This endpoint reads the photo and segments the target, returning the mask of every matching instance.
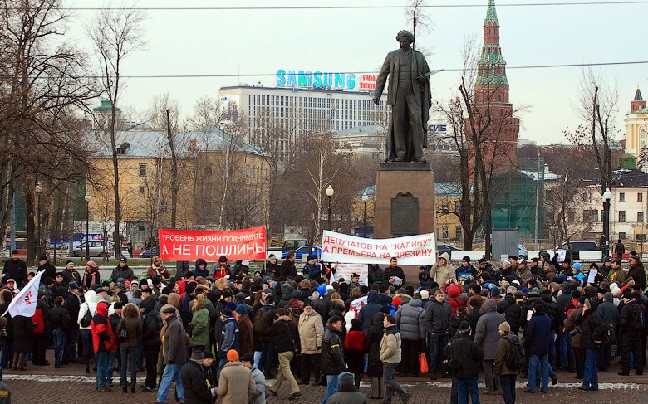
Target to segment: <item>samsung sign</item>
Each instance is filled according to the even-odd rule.
[[[276,72],[277,80],[277,86],[282,87],[310,87],[340,90],[375,90],[375,85],[376,75],[370,74],[363,74],[357,75],[353,73],[330,73],[318,71],[288,71],[281,69]]]

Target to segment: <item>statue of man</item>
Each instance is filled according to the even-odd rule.
[[[373,102],[378,105],[389,74],[389,84],[387,100],[387,104],[392,106],[392,113],[386,148],[388,162],[425,162],[422,149],[426,147],[427,125],[431,100],[429,79],[430,70],[423,54],[412,49],[411,45],[415,39],[413,34],[403,30],[397,34],[396,39],[400,44],[400,49],[388,53],[376,81],[376,88]]]

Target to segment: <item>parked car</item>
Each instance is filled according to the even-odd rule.
[[[296,258],[299,260],[305,259],[308,254],[309,256],[309,247],[307,246],[303,246],[295,250],[296,254]],[[313,255],[317,257],[321,257],[322,251],[320,247],[314,246],[313,246],[311,251]],[[288,251],[286,251],[281,254],[281,259],[285,259],[287,255]]]
[[[91,257],[95,257],[99,256],[102,257],[105,255],[109,256],[112,255],[112,244],[109,240],[106,244],[104,249],[104,240],[90,240],[89,243],[89,252]],[[73,248],[72,255],[78,257],[85,257],[86,251],[86,241],[82,241],[81,244]]]
[[[449,244],[437,243],[437,254],[441,254],[445,252],[449,253],[450,258],[452,258],[452,252],[455,251],[460,251],[462,250],[458,248]]]
[[[557,247],[557,250],[571,251],[571,257],[570,257],[572,261],[576,260],[580,260],[580,251],[600,251],[599,245],[594,241],[571,241],[562,243],[561,246]]]
[[[157,247],[152,247],[154,248],[148,250],[144,250],[137,256],[140,258],[150,258],[153,256],[159,255]]]
[[[519,257],[523,257],[526,259],[528,259],[528,252],[527,248],[523,245],[522,244],[518,244],[518,255]]]

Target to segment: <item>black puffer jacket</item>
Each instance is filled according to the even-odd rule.
[[[49,311],[49,322],[51,330],[58,329],[64,331],[68,330],[70,325],[70,316],[66,309],[60,305],[56,305]]]
[[[507,294],[497,305],[497,312],[504,314],[506,320],[509,324],[511,328],[511,332],[513,335],[517,335],[519,330],[520,324],[520,319],[522,315],[522,310],[519,304],[518,305],[515,298],[512,294]]]
[[[451,341],[450,352],[451,357],[458,361],[460,364],[460,369],[455,375],[456,377],[463,378],[475,378],[479,376],[479,366],[474,365],[481,362],[483,358],[483,351],[478,344],[470,339],[467,330],[459,331]]]
[[[183,365],[181,372],[182,382],[184,389],[184,404],[191,404],[212,403],[212,395],[205,381],[206,379],[205,373],[202,364],[198,363],[193,360],[190,360]]]
[[[285,315],[279,317],[272,325],[270,329],[270,333],[273,337],[277,354],[278,353],[287,352],[294,352],[294,350],[299,348],[299,339],[296,326],[289,316]]]
[[[581,330],[581,346],[585,349],[595,349],[601,346],[594,341],[601,341],[605,333],[605,324],[598,314],[589,309],[584,314],[580,314],[576,321],[577,324],[580,324]]]
[[[141,302],[140,307],[144,309],[144,311],[141,316],[142,331],[141,338],[143,345],[149,346],[160,345],[161,341],[160,336],[160,331],[164,325],[158,311],[154,310],[156,302],[151,296]]]

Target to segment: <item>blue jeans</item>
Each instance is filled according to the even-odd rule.
[[[87,367],[88,366],[93,353],[93,349],[92,338],[90,329],[80,329],[80,333],[82,345],[82,358]]]
[[[568,338],[569,334],[568,332],[564,332],[561,336],[560,345],[560,356],[559,354],[560,361],[560,365],[565,369],[569,367],[568,343]]]
[[[166,403],[167,397],[171,382],[175,382],[175,387],[179,402],[184,402],[184,390],[182,382],[181,373],[182,364],[166,364],[161,379],[157,395],[157,401],[160,403]]]
[[[52,332],[53,341],[54,345],[55,357],[55,367],[61,367],[62,365],[63,355],[66,343],[66,332],[60,329],[53,329]]]
[[[535,392],[536,384],[536,377],[538,369],[540,369],[541,383],[541,392],[547,392],[548,386],[549,370],[550,366],[548,362],[548,355],[546,354],[544,355],[529,355],[528,380],[528,385],[527,390],[530,392]]]
[[[96,389],[104,389],[108,387],[107,372],[108,360],[109,352],[96,352],[96,361],[97,361],[96,365],[97,369],[96,374]]]
[[[435,375],[443,358],[443,351],[448,343],[448,333],[428,333],[428,343],[429,359],[428,357],[429,373],[431,375]]]
[[[11,358],[12,354],[11,349],[11,345],[6,337],[3,342],[2,349],[2,358],[0,362],[0,368],[4,368],[11,367]]]
[[[117,354],[116,350],[115,352],[109,352],[108,359],[107,371],[106,372],[107,380],[108,384],[112,387],[112,381],[115,362],[115,359],[117,355]]]
[[[394,376],[395,370],[398,364],[396,363],[383,363],[383,378],[385,386],[385,392],[384,401],[390,402],[394,391],[401,397],[401,400],[405,401],[405,397],[409,394],[404,390],[402,386],[396,382]]]
[[[137,356],[138,348],[136,347],[132,348],[124,347],[120,347],[120,385],[123,387],[128,387],[127,378],[127,365],[130,369],[130,386],[133,390],[136,386],[137,368]]]
[[[338,375],[326,375],[326,380],[327,386],[326,390],[325,395],[321,403],[322,404],[326,404],[329,398],[330,397],[336,393],[338,389]]]
[[[506,404],[514,404],[516,399],[515,387],[516,383],[516,379],[517,375],[512,374],[510,375],[500,375],[499,377],[500,383],[502,390],[504,402]]]
[[[271,376],[271,370],[274,363],[274,359],[276,355],[275,347],[273,342],[262,342],[262,351],[258,369],[262,371],[267,379]]]
[[[598,349],[589,349],[589,348],[585,350],[585,365],[584,369],[582,386],[587,388],[591,388],[598,389],[598,382],[597,359],[597,353]]]
[[[456,380],[458,397],[458,404],[468,404],[468,397],[470,397],[472,404],[479,404],[480,402],[478,387],[478,381],[477,377],[471,378],[458,378],[457,376]]]

